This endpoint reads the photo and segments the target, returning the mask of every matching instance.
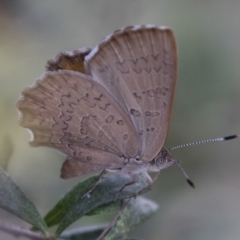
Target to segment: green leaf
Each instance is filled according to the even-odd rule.
[[[124,235],[131,230],[137,225],[141,223],[151,216],[152,215],[158,210],[158,205],[154,202],[143,197],[137,197],[136,199],[132,199],[126,208],[120,216],[116,222],[114,226],[110,231],[105,237],[104,240],[106,240],[123,239]]]
[[[106,204],[103,205],[86,214],[88,216],[98,215],[107,213],[108,214],[114,213],[115,212],[120,208],[122,200],[119,200]]]
[[[0,207],[5,210],[17,216],[22,219],[31,224],[42,231],[45,235],[46,236],[48,236],[48,229],[44,221],[40,215],[38,211],[34,205],[26,196],[23,192],[13,181],[5,171],[0,167]]]
[[[132,199],[117,221],[114,226],[105,237],[104,240],[120,239],[124,239],[124,236],[137,225],[141,223],[154,214],[158,209],[158,205],[154,202],[147,199],[143,197],[137,197],[137,199]],[[61,235],[61,239],[72,240],[76,239],[81,240],[86,240],[84,239],[92,240],[96,240],[99,236],[107,226],[105,223],[104,225],[100,225],[85,227],[76,228],[71,230],[66,231]]]
[[[64,232],[60,237],[61,239],[72,240],[96,240],[97,238],[103,231],[107,225],[105,224],[101,224],[103,225],[98,225],[86,227],[81,227],[69,230]]]
[[[139,173],[133,176],[123,172],[119,172],[109,175],[105,176],[88,197],[82,198],[81,199],[81,195],[78,195],[77,200],[72,206],[60,223],[56,231],[55,235],[58,236],[71,224],[77,220],[81,217],[96,209],[101,206],[108,204],[115,201],[115,200],[119,200],[132,197],[136,195],[140,191],[145,188],[149,185],[149,179],[146,173]],[[133,177],[135,182],[136,183],[127,186],[120,192],[123,186],[133,181]],[[76,199],[76,196],[73,197]]]
[[[98,176],[94,176],[76,185],[65,194],[58,202],[47,214],[44,218],[45,221],[48,227],[51,227],[56,225],[60,223],[66,214],[71,208],[81,197],[85,192],[87,192],[90,187],[98,180]]]

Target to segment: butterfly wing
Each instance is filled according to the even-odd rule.
[[[96,171],[106,169],[112,166],[113,168],[114,164],[109,165],[86,163],[87,162],[77,161],[75,160],[70,158],[70,159],[67,158],[65,162],[63,164],[61,171],[61,177],[65,179],[67,179],[81,175],[82,175]]]
[[[88,55],[91,50],[91,48],[86,47],[84,48],[79,49],[72,51],[65,51],[58,54],[55,58],[48,61],[46,65],[46,70],[49,71],[66,70],[70,70],[80,72],[85,74],[84,60],[86,56],[87,55]]]
[[[48,72],[41,77],[34,85],[24,90],[20,99],[17,104],[20,114],[19,122],[21,126],[25,127],[31,130],[33,134],[33,140],[29,143],[33,146],[45,146],[57,149],[67,155],[69,158],[88,163],[111,167],[115,167],[123,164],[122,157],[126,157],[135,156],[138,149],[139,140],[138,135],[130,119],[105,89],[89,77],[81,73],[67,70],[60,70],[56,72]]]
[[[157,27],[149,25],[145,26],[134,26],[119,30],[115,32],[103,41],[86,56],[86,67],[89,74],[109,91],[128,116],[130,117],[138,132],[141,144],[139,153],[143,160],[150,161],[155,157],[162,148],[165,142],[168,132],[173,99],[177,76],[177,50],[174,36],[172,30],[162,27]]]

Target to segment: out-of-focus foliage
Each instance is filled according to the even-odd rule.
[[[20,218],[33,226],[30,230],[25,229],[7,222],[0,222],[0,231],[11,234],[13,237],[28,236],[29,239],[48,239],[52,238],[71,239],[94,239],[98,238],[109,240],[122,238],[131,230],[154,214],[158,209],[158,205],[152,201],[140,196],[136,198],[136,194],[149,186],[149,176],[145,173],[135,175],[136,182],[127,186],[132,177],[128,174],[119,172],[115,174],[106,176],[99,181],[99,176],[91,177],[79,183],[67,192],[49,212],[44,219],[40,215],[34,204],[29,199],[19,187],[4,170],[0,166],[0,208]],[[113,211],[117,216],[111,221],[111,225],[103,227],[98,225],[83,227],[78,227],[69,231],[64,231],[73,223],[85,215],[108,214]],[[49,233],[49,227],[57,225],[57,229],[53,235]],[[91,192],[88,191],[97,182],[99,182]],[[38,236],[34,235],[36,230],[41,231]]]

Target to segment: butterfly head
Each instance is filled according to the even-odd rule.
[[[167,168],[177,163],[176,162],[176,161],[171,155],[167,149],[163,148],[159,153],[154,159],[152,162],[154,163],[154,167],[155,167],[157,171],[159,171],[163,169]]]

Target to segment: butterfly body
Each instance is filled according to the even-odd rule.
[[[45,146],[57,149],[68,157],[62,167],[62,178],[69,178],[91,172],[105,169],[110,171],[139,172],[157,172],[164,168],[171,166],[175,162],[164,146],[169,128],[171,112],[177,77],[177,50],[174,36],[171,30],[165,27],[159,27],[151,25],[129,27],[116,31],[105,39],[93,49],[88,48],[62,53],[54,59],[49,61],[47,65],[47,72],[31,86],[23,91],[20,99],[17,104],[20,115],[19,121],[22,126],[32,130],[34,138],[30,145],[35,146]]]

